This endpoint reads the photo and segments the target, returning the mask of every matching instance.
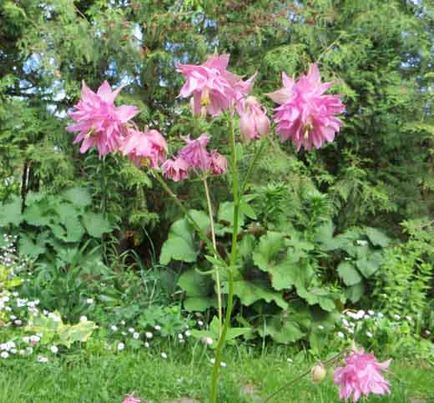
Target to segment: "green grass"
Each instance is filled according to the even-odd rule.
[[[10,403],[27,402],[38,403],[121,402],[124,395],[133,392],[147,401],[161,402],[185,398],[206,401],[208,389],[210,363],[206,351],[197,351],[193,359],[190,351],[168,351],[168,359],[164,360],[155,352],[142,351],[138,353],[128,352],[114,354],[102,352],[91,354],[79,352],[50,360],[47,364],[36,363],[34,358],[2,360],[0,364],[0,402]],[[239,350],[232,349],[226,356],[227,367],[222,369],[222,376],[220,386],[220,402],[261,402],[268,395],[308,368],[308,364],[288,364],[284,350],[271,352],[257,357]],[[394,376],[390,376],[392,383],[392,396],[385,398],[370,398],[369,402],[389,402],[434,401],[433,371],[428,365],[421,363],[407,364],[395,362],[392,368]],[[272,402],[288,402],[307,403],[319,402],[330,403],[337,402],[337,389],[333,386],[330,375],[321,385],[313,385],[308,377],[280,393]]]

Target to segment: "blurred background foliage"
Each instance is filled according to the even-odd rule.
[[[166,291],[179,296],[166,268],[158,269],[157,257],[172,223],[180,213],[149,175],[116,155],[101,159],[94,153],[80,155],[65,127],[69,121],[65,113],[78,100],[82,79],[94,90],[105,78],[114,86],[125,85],[119,101],[140,106],[137,124],[161,130],[176,150],[180,135],[200,133],[203,128],[191,119],[188,103],[176,98],[183,79],[174,69],[177,62],[198,63],[214,51],[231,53],[230,69],[246,77],[258,71],[254,92],[271,112],[273,105],[264,95],[280,86],[280,72],[295,76],[306,70],[310,63],[317,61],[324,78],[335,82],[334,91],[343,95],[346,106],[343,129],[335,142],[318,151],[297,153],[289,143],[281,144],[275,136],[268,141],[249,190],[250,196],[244,230],[254,238],[243,241],[245,270],[254,264],[258,266],[249,274],[263,279],[267,256],[260,257],[261,248],[294,248],[316,279],[315,288],[326,290],[326,294],[308,295],[297,285],[297,297],[285,291],[281,301],[268,296],[280,309],[279,313],[288,312],[287,302],[297,299],[289,312],[298,310],[299,299],[313,306],[324,296],[320,307],[328,311],[342,310],[345,304],[373,304],[395,313],[404,308],[417,315],[429,307],[432,289],[434,185],[433,60],[434,9],[430,1],[416,0],[333,0],[280,1],[274,0],[172,0],[81,0],[0,0],[0,200],[10,209],[19,206],[24,217],[34,202],[54,194],[58,206],[66,189],[85,189],[92,201],[81,214],[94,214],[111,232],[100,243],[104,264],[118,266],[121,253],[132,249],[142,263],[164,273]],[[39,232],[24,219],[9,220],[0,214],[3,230],[27,233],[28,242],[37,242],[48,227]],[[195,181],[176,185],[177,191],[192,209],[204,209],[202,191]],[[212,199],[223,210],[228,199],[225,182],[214,182]],[[73,241],[76,251],[92,248],[96,241],[83,230]],[[224,127],[212,127],[213,143],[225,152],[227,134]],[[173,273],[186,273],[184,260],[165,255],[164,266],[170,262]],[[251,323],[258,321],[258,312],[277,314],[269,303],[246,315]],[[353,249],[356,241],[364,241],[364,256]],[[49,248],[55,255],[56,247],[48,241],[39,248]],[[243,149],[246,160],[252,155],[254,146]],[[414,295],[414,304],[405,304],[410,295]],[[47,257],[38,267],[47,267]]]

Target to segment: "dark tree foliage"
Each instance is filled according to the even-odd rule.
[[[309,1],[224,1],[202,0],[164,1],[113,0],[109,1],[29,0],[1,0],[0,6],[0,171],[3,178],[9,179],[0,186],[0,197],[19,192],[24,196],[30,190],[53,192],[78,183],[91,187],[96,201],[103,210],[121,222],[121,228],[126,230],[155,225],[159,216],[162,226],[174,214],[146,174],[116,156],[101,161],[93,154],[81,156],[72,144],[72,136],[64,131],[67,121],[65,113],[78,99],[82,79],[94,89],[106,78],[113,85],[126,85],[120,100],[140,106],[139,124],[159,128],[177,143],[179,135],[196,131],[187,104],[176,98],[183,79],[175,71],[176,62],[199,62],[214,51],[231,53],[231,69],[248,76],[258,70],[255,92],[262,95],[280,86],[280,71],[297,76],[312,62],[318,62],[325,78],[336,82],[335,91],[344,95],[346,104],[345,125],[336,142],[316,152],[296,154],[291,144],[273,144],[282,151],[278,160],[272,155],[263,159],[257,181],[257,186],[272,181],[286,183],[297,178],[307,178],[332,201],[334,218],[338,233],[351,225],[374,224],[398,236],[401,221],[431,215],[433,208],[433,130],[431,109],[433,84],[432,59],[434,9],[428,1],[393,0]],[[195,184],[182,185],[181,194],[195,198]],[[225,198],[217,184],[215,191],[217,199]],[[220,133],[219,142],[225,144],[225,133]],[[271,111],[272,103],[262,98]]]

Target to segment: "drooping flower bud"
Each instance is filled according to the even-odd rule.
[[[213,175],[220,175],[224,173],[227,169],[228,163],[226,158],[215,150],[212,150],[210,154],[210,169]]]
[[[311,374],[312,382],[316,384],[321,383],[324,379],[326,375],[327,372],[326,369],[322,363],[319,363],[313,367],[311,371]]]
[[[270,130],[270,122],[263,108],[260,104],[255,97],[249,96],[238,109],[240,117],[240,131],[244,138],[244,139],[248,141],[256,139],[266,135]]]
[[[176,182],[186,179],[188,176],[189,165],[183,158],[179,157],[174,160],[167,160],[163,163],[162,167],[164,176],[171,179]]]

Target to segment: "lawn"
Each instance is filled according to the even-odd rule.
[[[3,360],[1,365],[0,384],[0,401],[9,403],[30,402],[34,403],[99,402],[121,402],[125,395],[132,392],[146,401],[153,402],[175,402],[206,401],[210,365],[208,352],[199,351],[194,358],[187,350],[167,350],[167,359],[163,359],[157,351],[124,352],[116,354],[105,352],[91,354],[80,352],[61,357],[51,358],[48,363],[40,363],[26,359]],[[288,357],[283,350],[276,350],[260,355],[238,350],[228,351],[225,361],[227,366],[222,371],[220,394],[220,402],[263,402],[266,397],[309,367],[305,360],[298,364],[296,356],[293,362],[288,362]],[[392,374],[387,375],[393,384],[391,397],[383,398],[370,397],[369,402],[434,402],[434,388],[432,380],[432,366],[424,362],[414,363],[394,362],[392,366]],[[275,402],[338,402],[337,389],[333,384],[330,375],[321,385],[313,385],[308,375],[295,385],[284,390],[270,401]]]

